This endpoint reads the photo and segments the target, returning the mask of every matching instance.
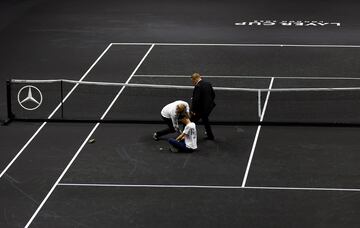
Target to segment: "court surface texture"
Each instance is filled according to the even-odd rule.
[[[166,125],[159,123],[153,123],[16,121],[0,126],[0,227],[278,227],[360,227],[360,154],[359,125],[324,125],[337,119],[352,123],[360,123],[360,90],[333,94],[312,92],[305,95],[300,102],[298,95],[264,91],[259,112],[256,100],[248,100],[236,92],[217,96],[217,105],[210,117],[211,120],[229,121],[246,120],[244,124],[212,125],[215,141],[205,140],[204,127],[198,124],[198,150],[192,153],[173,153],[168,150],[167,136],[158,141],[153,141],[152,134]],[[216,87],[237,87],[258,89],[360,87],[360,31],[358,15],[360,4],[353,1],[184,1],[87,1],[51,0],[19,1],[0,2],[0,38],[1,76],[0,117],[5,120],[7,113],[5,82],[9,78],[26,79],[67,79],[84,81],[191,86],[190,74],[199,72]],[[67,99],[64,103],[73,118],[161,120],[160,109],[169,102],[180,99],[190,102],[192,91],[188,90],[179,97],[173,89],[158,90],[123,87],[110,87],[105,90],[84,91],[81,86],[66,91]],[[59,114],[55,104],[42,113],[45,120],[52,113]],[[288,124],[265,124],[265,122],[283,122]],[[48,94],[43,91],[44,101]],[[289,124],[299,121],[304,124]]]

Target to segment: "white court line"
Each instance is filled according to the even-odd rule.
[[[157,46],[217,46],[244,47],[295,47],[316,48],[360,48],[360,45],[335,44],[276,44],[256,43],[252,43],[254,44],[248,43],[118,43],[114,42],[113,45],[149,45],[154,44]]]
[[[59,183],[68,170],[75,160],[80,153],[81,151],[88,141],[100,124],[98,121],[94,127],[89,134],[85,139],[73,157],[57,180],[48,193],[30,219],[26,225],[25,228],[29,227],[32,222],[39,212]],[[128,84],[131,79],[141,65],[155,45],[153,43],[150,48],[148,50],[128,79],[124,84]],[[115,102],[122,92],[124,90],[125,86],[123,86],[104,113],[103,114],[101,118],[101,120],[103,120]]]
[[[307,188],[301,187],[275,187],[269,186],[265,187],[259,186],[230,186],[208,185],[144,185],[122,184],[99,184],[91,183],[93,184],[87,183],[61,183],[57,184],[60,186],[87,187],[123,187],[146,188],[189,188],[212,189],[243,189],[266,190],[288,190],[311,191],[343,191],[360,192],[360,189],[356,189],[352,188],[351,189],[345,188],[315,188],[305,187]]]
[[[145,55],[135,69],[131,75],[125,83],[125,84],[129,84],[130,80],[132,79],[134,75],[142,64],[151,51],[155,45],[153,43]],[[123,86],[119,92],[113,100],[107,109],[102,116],[101,119],[102,120],[104,119],[108,112],[112,107],[122,92],[125,88],[125,86]]]
[[[48,122],[43,122],[41,125],[33,135],[21,149],[11,161],[0,174],[0,178],[2,178],[2,177],[17,159],[38,134],[44,127],[47,123]],[[111,44],[107,46],[107,47],[102,53],[90,67],[80,79],[79,81],[83,81],[83,80],[94,67],[100,60],[110,48],[113,45]],[[48,117],[48,119],[51,119],[52,117],[58,110],[61,106],[61,104],[64,103],[76,88],[78,85],[77,83],[68,93],[64,98],[62,102],[62,103],[60,103]]]
[[[278,79],[291,79],[312,80],[360,80],[360,78],[354,77],[344,77],[326,76],[322,77],[318,76],[308,76],[310,77],[302,76],[270,76],[252,75],[254,76],[248,75],[202,75],[202,77],[207,78],[220,78],[220,79],[225,78],[229,78],[250,79],[269,79],[273,78]],[[190,78],[190,74],[188,75],[162,75],[150,74],[148,75],[141,74],[137,75],[134,75],[134,77],[142,78]]]
[[[258,125],[254,141],[252,147],[248,162],[246,170],[244,176],[242,184],[242,187],[245,187],[248,175],[252,161],[256,146],[259,135],[261,129],[261,125],[262,124]],[[270,95],[270,91],[268,91],[267,94],[262,113],[260,119],[260,123],[262,122],[264,117],[268,102]],[[271,78],[271,81],[269,85],[269,89],[272,89],[274,78]]]

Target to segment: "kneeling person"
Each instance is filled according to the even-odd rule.
[[[159,138],[167,134],[174,133],[177,131],[179,132],[180,131],[178,123],[179,119],[180,119],[179,116],[189,116],[189,112],[190,110],[189,105],[186,101],[179,100],[168,104],[161,110],[161,114],[162,118],[166,124],[168,128],[155,132],[153,135],[154,140],[159,140]]]
[[[183,131],[176,139],[170,138],[168,141],[173,148],[172,149],[173,152],[193,152],[196,148],[197,150],[197,134],[196,127],[195,123],[191,122],[189,118],[185,116],[186,117],[182,117],[181,121],[185,126],[185,127]]]

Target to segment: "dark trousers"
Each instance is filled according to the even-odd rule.
[[[187,148],[184,140],[180,141],[176,141],[178,140],[172,138],[168,139],[168,142],[173,146],[178,149],[180,150],[178,151],[185,152],[191,152],[195,151],[193,149]]]
[[[168,127],[162,130],[156,132],[158,138],[159,137],[160,137],[164,135],[176,132],[176,131],[173,126],[172,120],[170,118],[166,118],[162,116],[162,118]]]
[[[208,138],[214,138],[214,136],[210,125],[209,118],[209,114],[199,114],[191,117],[191,121],[196,123],[196,125],[201,118],[202,120],[202,122],[204,125],[206,132]]]

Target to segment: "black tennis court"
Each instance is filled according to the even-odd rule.
[[[360,119],[360,63],[359,27],[356,19],[358,3],[292,3],[279,1],[272,3],[191,1],[176,2],[160,1],[152,2],[134,1],[128,2],[106,1],[15,1],[3,3],[6,21],[1,27],[4,66],[1,70],[4,92],[1,101],[1,115],[5,121],[9,109],[14,120],[0,128],[1,143],[0,182],[0,227],[319,227],[358,227],[360,195],[358,138]],[[172,153],[166,140],[154,141],[151,134],[165,126],[161,122],[160,111],[164,105],[179,99],[191,102],[192,90],[190,76],[194,72],[202,73],[203,79],[212,83],[216,92],[216,107],[211,115],[215,141],[205,140],[204,126],[198,125],[198,150],[192,153]],[[33,110],[23,100],[21,89],[28,86],[36,87],[41,93],[41,105]],[[129,84],[182,86],[187,89],[171,88],[129,87],[119,83]],[[8,101],[5,90],[5,79],[20,79],[29,81],[12,81]],[[221,88],[242,88],[230,91]],[[55,79],[45,82],[40,79]]]

